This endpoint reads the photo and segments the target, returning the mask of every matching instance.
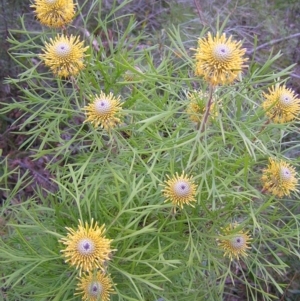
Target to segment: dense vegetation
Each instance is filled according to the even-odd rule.
[[[114,292],[110,300],[295,300],[299,299],[300,253],[298,173],[299,169],[299,116],[287,115],[278,123],[273,108],[262,105],[279,85],[294,101],[294,112],[298,112],[300,42],[299,23],[300,6],[298,1],[232,1],[200,3],[196,1],[77,1],[75,20],[61,29],[42,26],[27,2],[2,0],[1,34],[4,38],[1,57],[3,84],[1,89],[0,184],[1,213],[0,226],[1,299],[6,300],[81,300],[75,291],[86,287],[77,268],[73,265],[72,230],[87,236],[81,224],[96,231],[105,250],[95,262],[95,272],[110,278]],[[220,32],[241,43],[242,71],[232,70],[234,77],[230,82],[211,82],[208,76],[196,73],[198,38],[206,39],[209,31],[215,36]],[[84,62],[70,75],[68,67],[52,67],[53,52],[45,50],[59,34],[65,36],[75,35],[82,42],[77,53]],[[118,106],[106,124],[89,106],[99,98],[105,106]],[[281,171],[285,171],[283,184],[277,185]],[[100,231],[92,222],[106,226]],[[180,183],[182,192],[172,185]],[[187,200],[184,190],[188,187]]]

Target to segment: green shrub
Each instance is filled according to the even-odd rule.
[[[147,44],[148,38],[132,15],[118,13],[131,1],[115,2],[107,16],[101,15],[102,0],[94,0],[77,7],[76,21],[61,31],[64,36],[79,36],[86,50],[82,56],[85,66],[68,76],[53,74],[41,56],[46,43],[55,38],[59,30],[46,28],[40,31],[29,31],[21,17],[22,30],[10,31],[10,54],[23,70],[17,78],[8,78],[7,82],[21,90],[21,98],[2,103],[1,114],[20,113],[15,122],[18,131],[24,138],[18,146],[19,150],[30,156],[26,160],[9,156],[4,160],[0,178],[6,200],[0,217],[5,220],[0,243],[2,294],[5,300],[80,300],[80,296],[74,294],[80,278],[78,269],[65,261],[63,238],[67,236],[68,228],[76,230],[80,221],[89,224],[94,220],[100,225],[106,224],[105,237],[112,240],[109,258],[102,262],[103,268],[91,270],[110,275],[115,293],[111,295],[111,300],[221,300],[232,293],[233,287],[248,300],[272,300],[283,294],[286,286],[280,279],[289,266],[289,257],[299,258],[299,207],[296,170],[299,166],[297,142],[292,135],[297,130],[298,119],[276,124],[272,115],[267,114],[278,104],[278,98],[268,110],[262,107],[271,86],[279,85],[283,88],[293,66],[277,71],[271,68],[281,54],[271,54],[263,64],[258,64],[253,57],[248,57],[242,74],[237,70],[230,70],[238,77],[229,83],[213,84],[201,77],[195,77],[195,50],[188,49],[182,39],[180,27],[172,27],[168,32],[169,47]],[[84,110],[102,92],[107,95],[112,91],[114,99],[120,97],[121,107],[113,125],[94,127],[87,119],[89,113]],[[203,92],[195,102],[205,102],[201,122],[194,124],[187,109],[191,100],[189,96],[194,90]],[[291,113],[299,111],[299,100],[289,89],[287,94],[294,107]],[[184,191],[179,193],[172,185],[180,181],[188,191],[188,200]],[[206,38],[208,29],[204,28],[198,35],[193,37],[194,49],[198,38]],[[78,64],[79,60],[73,62],[72,58],[62,69],[68,73],[72,64]],[[225,24],[215,26],[218,32],[226,32]],[[273,158],[278,164],[270,167],[269,158]],[[17,179],[17,186],[12,188],[11,178]],[[28,187],[33,187],[31,193],[21,193]],[[112,104],[105,102],[106,108],[110,113]],[[189,185],[192,181],[195,186],[195,192]],[[27,39],[18,40],[19,33]]]

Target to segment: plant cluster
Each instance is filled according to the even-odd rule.
[[[196,49],[186,49],[179,28],[172,28],[168,33],[169,45],[162,50],[160,46],[147,44],[147,37],[138,31],[133,17],[117,13],[131,1],[114,2],[111,13],[105,16],[101,15],[102,0],[88,1],[77,7],[72,0],[35,0],[32,6],[39,22],[50,28],[37,33],[23,29],[29,40],[21,43],[10,33],[11,55],[26,70],[16,79],[6,79],[22,91],[22,98],[3,104],[2,115],[17,109],[22,113],[22,123],[17,129],[28,137],[19,148],[31,155],[32,161],[47,158],[46,168],[51,174],[51,188],[37,187],[32,197],[13,202],[27,179],[34,181],[42,176],[29,172],[19,175],[19,183],[14,190],[6,183],[10,173],[18,173],[17,169],[10,171],[7,167],[1,180],[7,192],[3,210],[5,224],[0,242],[0,264],[9,263],[0,271],[4,300],[180,300],[222,300],[234,285],[241,286],[246,300],[271,300],[284,293],[284,285],[274,274],[282,276],[288,267],[286,257],[300,258],[300,246],[297,159],[292,159],[297,151],[297,141],[292,140],[300,110],[300,98],[286,85],[291,67],[276,72],[270,68],[281,54],[273,55],[261,66],[255,63],[255,56],[248,58],[241,42],[226,34],[225,25],[217,23],[215,34],[203,27]],[[90,30],[88,21],[96,18],[99,26]],[[83,25],[70,25],[76,15]]]

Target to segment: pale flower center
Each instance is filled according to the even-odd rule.
[[[45,3],[49,5],[55,4],[57,1],[58,0],[45,0]]]
[[[232,247],[236,249],[241,249],[245,244],[245,240],[243,236],[236,236],[234,237],[230,240],[230,242]]]
[[[78,252],[82,255],[89,255],[93,253],[95,249],[95,245],[93,241],[91,239],[87,238],[80,239],[77,245],[77,248]]]
[[[96,297],[102,293],[102,291],[103,287],[102,287],[101,283],[95,281],[95,282],[90,283],[89,288],[88,286],[88,290],[91,297],[92,296]]]
[[[282,94],[281,96],[280,94],[279,101],[280,105],[284,106],[282,107],[287,107],[291,106],[293,102],[293,98],[286,94]]]
[[[232,56],[232,52],[229,46],[225,44],[218,44],[213,48],[212,53],[213,57],[220,62],[224,62],[228,61],[231,57]]]
[[[111,102],[107,99],[98,99],[95,103],[95,110],[99,115],[103,115],[107,114],[111,112],[112,106]]]
[[[184,181],[177,181],[174,186],[174,193],[175,193],[177,197],[185,197],[189,195],[191,190],[190,188],[190,184],[188,182]]]
[[[290,180],[292,176],[292,175],[289,169],[285,167],[281,167],[280,172],[280,179],[283,181],[290,181]]]
[[[69,44],[64,42],[60,42],[56,45],[55,50],[55,54],[60,57],[65,57],[69,56],[71,52],[71,48]]]

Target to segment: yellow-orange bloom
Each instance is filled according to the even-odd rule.
[[[252,248],[248,246],[248,244],[251,239],[251,238],[248,234],[249,231],[243,232],[242,230],[238,231],[235,230],[239,225],[236,223],[232,224],[230,224],[225,228],[221,228],[221,230],[222,234],[218,240],[219,243],[218,243],[221,248],[225,251],[224,256],[229,256],[230,259],[236,258],[239,259],[239,256],[247,256],[246,250]]]
[[[110,278],[99,271],[92,273],[86,273],[81,277],[79,279],[76,290],[80,291],[74,294],[77,295],[81,294],[82,296],[82,300],[87,301],[99,301],[97,300],[105,301],[109,301],[110,299],[110,294],[113,293],[112,284]]]
[[[75,13],[75,6],[73,0],[34,0],[34,4],[30,6],[35,9],[35,13],[40,23],[46,26],[55,28],[59,28],[71,22],[74,17]]]
[[[81,276],[81,271],[85,271],[88,272],[98,268],[105,270],[104,266],[106,261],[110,260],[110,256],[112,251],[111,246],[111,242],[112,240],[105,238],[104,234],[105,230],[105,225],[99,227],[96,221],[94,225],[93,218],[90,225],[86,222],[84,226],[80,220],[77,230],[71,228],[65,227],[69,232],[66,237],[59,240],[62,244],[67,245],[65,249],[61,251],[65,258],[65,262],[69,262],[72,266],[76,266],[76,269],[79,269],[79,273]]]
[[[282,160],[278,161],[271,158],[269,158],[269,164],[267,168],[263,170],[263,174],[261,178],[263,185],[263,190],[268,192],[280,198],[284,196],[289,196],[292,191],[298,191],[297,188],[298,179],[296,177],[296,173],[295,168],[286,162]]]
[[[263,93],[265,100],[262,104],[262,106],[266,113],[267,117],[271,119],[274,123],[283,123],[291,121],[299,116],[300,108],[300,99],[296,97],[295,93],[290,89],[283,86],[276,85],[269,88],[269,93]]]
[[[180,177],[177,172],[176,175],[171,178],[167,175],[168,179],[168,180],[165,181],[163,190],[162,191],[166,199],[165,202],[170,201],[171,201],[174,206],[174,209],[177,205],[178,206],[182,209],[184,204],[190,205],[194,207],[191,203],[192,202],[196,202],[195,196],[196,192],[196,186],[193,182],[193,181],[192,177],[190,177],[186,176],[183,171]]]
[[[77,75],[84,67],[83,59],[85,55],[84,53],[88,47],[83,47],[83,42],[79,41],[78,37],[71,36],[69,37],[63,35],[59,36],[59,34],[54,40],[50,38],[50,43],[45,44],[44,54],[39,55],[44,61],[45,65],[49,67],[52,71],[52,72],[60,77],[67,77],[73,75]]]
[[[114,97],[113,93],[105,94],[101,90],[100,95],[96,95],[92,97],[91,103],[82,109],[86,111],[87,120],[86,118],[85,122],[90,122],[96,127],[100,126],[107,130],[111,129],[121,122],[120,118],[117,117],[122,109],[120,101],[120,96]]]
[[[207,38],[202,38],[198,40],[198,47],[196,50],[196,56],[195,75],[203,77],[208,82],[213,85],[226,84],[232,83],[242,71],[242,67],[246,67],[245,63],[248,59],[243,57],[247,49],[241,48],[241,42],[232,41],[232,35],[227,39],[224,32],[221,36],[219,32],[214,38],[209,32]]]

